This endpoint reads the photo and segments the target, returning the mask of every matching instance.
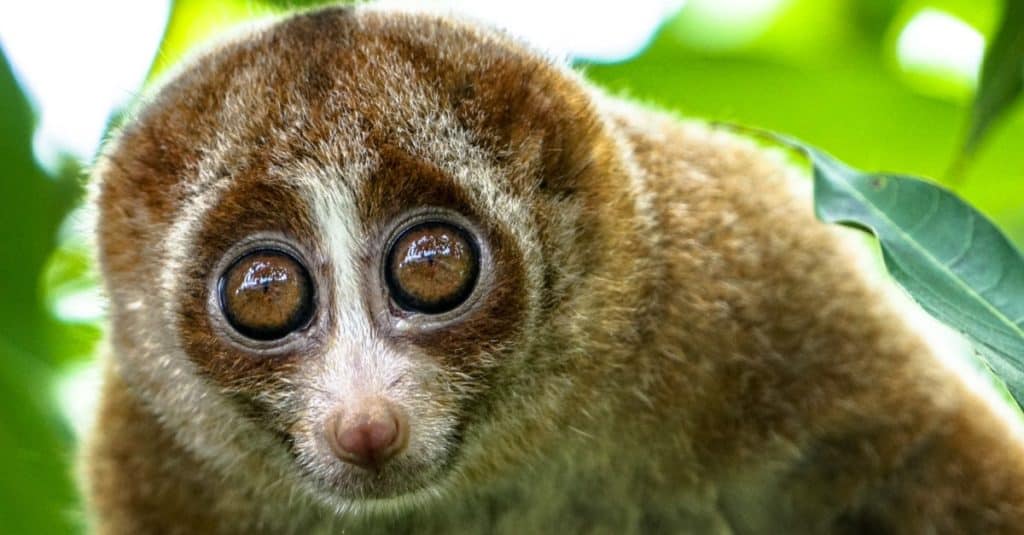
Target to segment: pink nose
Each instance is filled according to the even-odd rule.
[[[407,442],[408,426],[400,412],[389,406],[381,405],[372,412],[362,412],[349,416],[341,410],[328,419],[325,428],[326,439],[333,453],[344,462],[368,469],[377,469],[404,449]]]

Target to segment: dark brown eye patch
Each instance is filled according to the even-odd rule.
[[[313,311],[313,285],[307,269],[295,258],[287,253],[271,249],[263,249],[248,253],[232,263],[222,275],[219,282],[220,302],[225,317],[230,325],[239,333],[251,339],[266,341],[279,339],[303,327],[308,323]]]
[[[480,267],[479,253],[476,244],[467,231],[451,223],[431,221],[417,224],[406,229],[395,239],[387,253],[384,269],[387,286],[395,303],[404,310],[433,314],[447,312],[459,306],[469,297],[476,283]]]

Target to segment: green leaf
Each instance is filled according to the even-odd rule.
[[[58,228],[74,197],[76,176],[57,180],[49,178],[33,163],[31,147],[33,121],[28,100],[22,92],[6,59],[0,49],[0,160],[4,166],[4,176],[0,181],[0,209],[5,223],[0,226],[0,263],[5,267],[0,283],[0,429],[0,531],[7,533],[74,533],[75,521],[71,514],[75,492],[71,470],[65,463],[72,458],[67,430],[60,421],[50,393],[52,373],[61,359],[56,342],[62,331],[49,315],[39,297],[39,275],[53,246]]]
[[[992,222],[949,190],[913,177],[860,172],[847,166],[823,152],[796,141],[782,138],[786,144],[800,149],[810,157],[814,168],[814,193],[816,214],[822,221],[843,224],[869,230],[878,238],[887,270],[931,315],[963,333],[977,345],[979,356],[1004,382],[1019,405],[1024,404],[1024,257]]]
[[[1005,0],[1003,18],[987,50],[980,79],[980,84],[973,103],[969,127],[960,158],[966,159],[971,157],[996,119],[1000,117],[1019,96],[1024,88],[1024,0]]]

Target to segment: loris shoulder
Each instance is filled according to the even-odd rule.
[[[88,497],[99,533],[474,532],[751,533],[888,532],[1011,533],[1024,526],[1024,444],[1005,422],[937,361],[925,339],[905,321],[902,310],[858,265],[840,233],[814,220],[807,197],[796,193],[785,168],[759,148],[712,129],[686,125],[604,95],[575,73],[496,31],[444,18],[363,9],[328,8],[293,16],[200,55],[155,93],[109,144],[96,168],[100,260],[111,305],[113,354],[107,362],[102,407],[85,458]]]

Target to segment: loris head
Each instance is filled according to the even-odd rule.
[[[580,404],[602,403],[587,378],[603,375],[628,329],[632,303],[641,298],[633,280],[645,252],[637,239],[634,187],[588,91],[572,73],[499,34],[437,18],[340,8],[303,14],[231,42],[196,60],[159,89],[109,146],[98,167],[101,259],[111,298],[118,371],[190,451],[226,472],[305,491],[339,507],[439,492],[461,482],[477,481],[570,438],[569,424],[585,427]]]

